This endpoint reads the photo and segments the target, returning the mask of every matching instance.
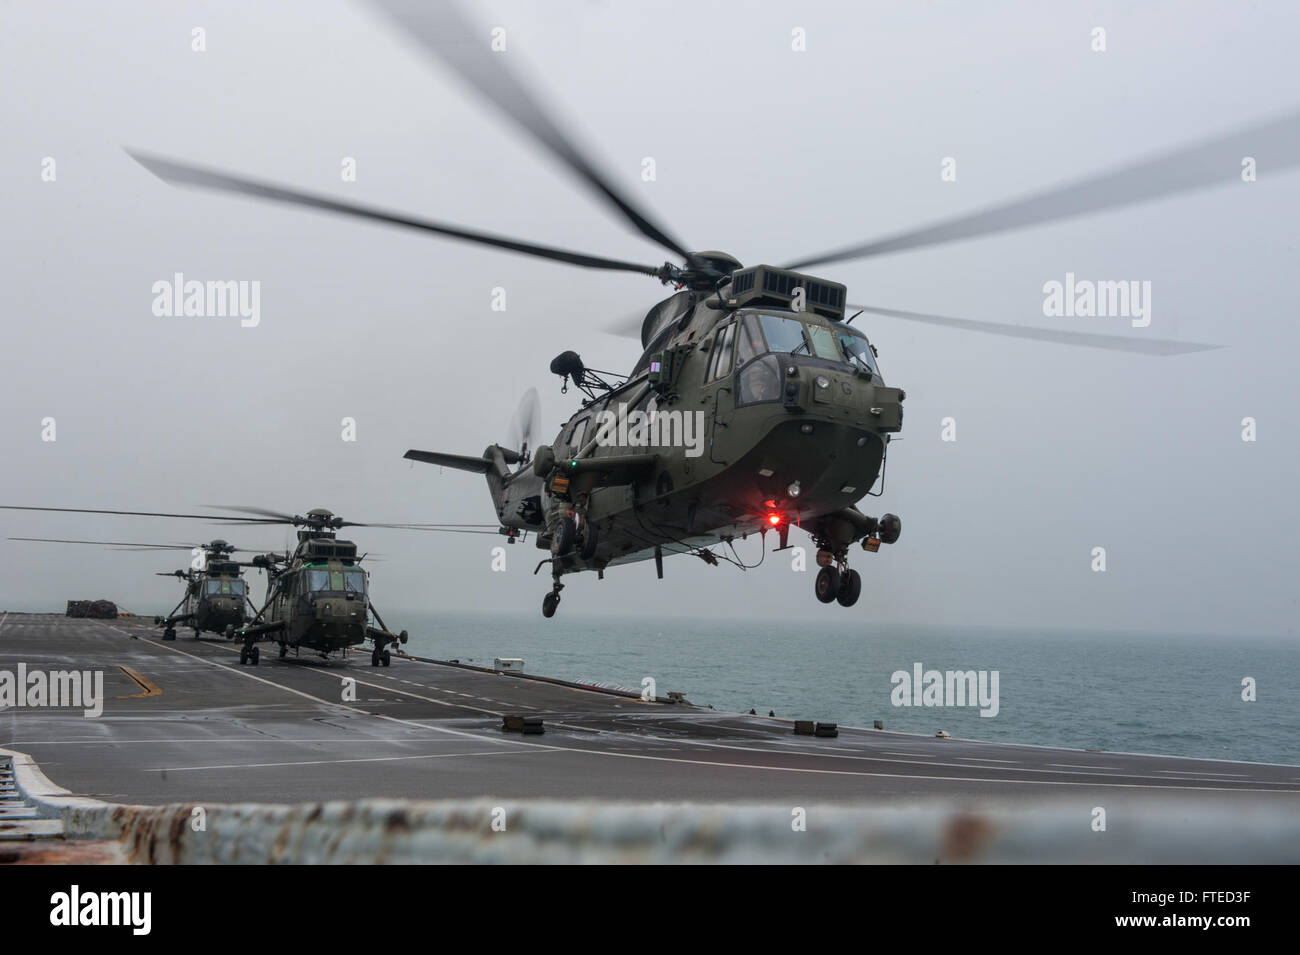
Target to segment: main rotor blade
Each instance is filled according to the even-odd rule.
[[[278,523],[286,523],[293,524],[297,520],[295,516],[263,508],[231,505],[221,505],[217,506],[205,505],[203,506],[216,510],[233,511],[255,516],[273,519]],[[231,518],[236,521],[241,518]]]
[[[480,528],[492,528],[494,533],[498,525],[493,524],[426,523],[406,522],[390,523],[378,522],[363,522],[342,520],[335,517],[330,520],[330,525],[336,527],[349,527],[409,529]],[[301,517],[262,508],[230,505],[215,506],[223,510],[240,512],[266,517],[280,523],[295,524],[305,524],[311,522]],[[232,517],[231,520],[241,520],[242,518]]]
[[[390,525],[377,525],[401,529],[434,532],[474,534],[483,534],[495,535],[499,532],[494,525],[492,529],[477,529],[448,526],[436,527]],[[367,526],[377,526],[375,525],[363,525]]]
[[[644,311],[637,310],[617,317],[602,325],[600,329],[608,334],[623,337],[634,337],[639,338],[646,320],[646,315]]]
[[[1218,349],[1225,346],[1131,336],[1126,336],[1014,325],[859,305],[847,305],[846,310],[859,310],[884,316],[1012,337],[1117,351],[1166,356]]]
[[[493,524],[430,524],[368,523],[344,521],[341,526],[350,526],[368,528],[414,530],[425,531],[438,531],[472,533],[496,533],[499,525]]]
[[[17,537],[9,537],[7,540],[31,542],[47,542],[76,544],[110,546],[134,550],[192,550],[193,548],[183,545],[158,544],[127,542],[94,541],[86,540],[56,539]]]
[[[642,234],[691,263],[696,257],[611,184],[552,119],[542,105],[507,67],[505,57],[491,50],[486,32],[474,29],[453,3],[446,0],[430,3],[417,0],[372,0],[373,5],[382,10],[424,48],[457,73],[461,79],[525,130],[573,171],[591,188],[613,206]]]
[[[1255,157],[1261,168],[1281,170],[1300,164],[1300,110],[1196,145],[1177,149],[1144,161],[971,214],[954,217],[917,230],[912,230],[874,241],[830,251],[791,263],[787,268],[796,269],[929,246],[1028,227],[1151,200],[1183,192],[1240,181],[1242,157]]]
[[[165,182],[248,196],[391,224],[588,268],[627,272],[655,276],[659,274],[659,268],[526,242],[351,202],[346,202],[146,154],[128,149],[130,156]]]
[[[146,512],[104,509],[88,509],[53,507],[41,507],[0,505],[0,509],[28,511],[56,512],[137,516],[151,516],[199,520],[214,524],[220,519],[210,515],[187,514],[163,512]],[[232,523],[280,523],[280,521],[252,518],[231,517],[226,520]]]

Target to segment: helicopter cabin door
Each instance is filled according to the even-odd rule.
[[[734,386],[732,373],[735,366],[736,351],[741,331],[740,324],[735,318],[718,327],[712,335],[705,357],[700,406],[704,424],[703,445],[699,458],[717,464],[726,464],[733,451],[729,425],[735,408]]]

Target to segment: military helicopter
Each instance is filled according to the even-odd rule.
[[[664,553],[692,553],[709,563],[741,561],[711,548],[772,529],[785,549],[792,524],[809,533],[817,549],[816,597],[851,607],[861,594],[861,576],[847,566],[849,547],[858,541],[870,553],[899,539],[902,521],[894,515],[868,516],[856,506],[883,478],[890,439],[902,429],[904,391],[884,384],[875,347],[852,321],[864,313],[1033,340],[1155,355],[1179,355],[1219,346],[1160,339],[1027,327],[849,303],[846,287],[806,269],[1027,228],[1239,180],[1240,156],[1266,156],[1271,169],[1300,163],[1299,118],[1293,114],[1007,203],[788,263],[747,267],[729,253],[692,251],[603,175],[475,28],[449,3],[419,5],[390,0],[372,4],[549,152],[641,234],[682,260],[653,266],[509,238],[130,151],[138,162],[169,183],[244,195],[398,226],[587,268],[645,274],[675,289],[640,320],[641,358],[625,377],[591,370],[571,350],[556,357],[551,369],[586,397],[551,444],[535,450],[490,444],[479,457],[411,450],[406,458],[484,474],[504,533],[513,540],[530,528],[551,555],[552,586],[542,603],[545,617],[556,613],[564,574],[653,558],[661,577]],[[699,420],[698,447],[646,439]]]
[[[394,525],[360,525],[336,517],[326,509],[314,509],[301,516],[250,508],[242,510],[297,527],[297,547],[283,558],[269,559],[267,599],[250,622],[234,635],[244,641],[240,656],[240,664],[259,662],[258,640],[269,639],[279,644],[279,658],[284,659],[290,650],[307,648],[324,657],[372,641],[371,666],[390,666],[390,645],[408,642],[408,631],[389,632],[369,594],[368,573],[362,566],[356,543],[338,538],[336,531],[345,526],[398,526]],[[377,626],[369,626],[368,616],[373,616]],[[486,528],[469,532],[494,533]]]
[[[155,618],[168,626],[163,639],[175,639],[173,623],[189,620],[199,626],[198,608],[206,599],[210,608],[202,619],[205,630],[219,625],[226,638],[243,640],[239,663],[257,665],[260,660],[259,642],[268,639],[278,643],[281,660],[291,651],[311,650],[323,657],[372,641],[371,666],[391,665],[390,645],[407,642],[408,632],[391,633],[382,619],[369,593],[369,577],[355,543],[337,538],[337,530],[348,526],[459,533],[496,534],[495,525],[364,523],[345,520],[324,509],[314,509],[301,516],[257,508],[225,506],[223,514],[188,514],[51,507],[0,506],[4,509],[180,518],[240,525],[286,524],[298,528],[296,549],[282,554],[267,551],[242,564],[224,558],[236,550],[224,541],[213,541],[212,559],[203,573],[195,577],[182,570],[172,573],[187,581],[187,594],[177,609],[186,604],[186,615]],[[241,566],[259,567],[267,572],[268,584],[265,602],[246,623],[242,601],[234,602],[233,585]],[[171,545],[122,544],[129,549],[149,549]],[[232,619],[237,604],[239,620]],[[201,578],[208,586],[196,587]],[[193,612],[186,601],[195,601]],[[67,543],[114,543],[61,541]],[[248,599],[243,587],[239,596]],[[368,624],[371,616],[378,626]]]
[[[204,544],[164,544],[15,537],[8,540],[35,542],[106,546],[121,550],[145,551],[166,550],[188,550],[195,556],[190,567],[167,572],[157,572],[157,576],[174,577],[185,582],[185,593],[169,614],[154,616],[154,624],[164,627],[162,640],[176,640],[176,624],[190,624],[196,640],[204,631],[229,636],[246,621],[245,605],[256,611],[247,594],[247,582],[243,576],[243,567],[267,567],[266,561],[276,555],[240,549],[219,538]],[[232,555],[242,552],[258,554],[249,562],[236,561]]]

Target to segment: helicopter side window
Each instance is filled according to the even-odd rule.
[[[582,446],[585,434],[588,418],[584,418],[574,424],[570,435],[569,444],[573,452],[579,451]]]
[[[754,357],[765,352],[766,348],[757,321],[753,315],[746,315],[740,324],[735,349],[737,367],[741,367]]]
[[[842,348],[848,363],[858,369],[867,371],[875,375],[880,375],[874,354],[866,336],[846,325],[840,325],[833,330]]]
[[[768,354],[752,361],[739,372],[736,379],[736,402],[737,406],[780,400],[782,387],[781,368],[776,356]]]
[[[737,324],[733,322],[729,324],[717,333],[708,365],[706,376],[706,381],[714,381],[730,373],[734,351],[734,341]]]

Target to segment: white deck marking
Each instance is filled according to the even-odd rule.
[[[264,763],[248,763],[200,766],[170,767],[144,770],[148,772],[177,772],[263,768],[275,768],[295,766],[326,765],[372,762],[388,762],[408,760],[424,760],[454,757],[458,758],[509,755],[522,755],[524,750],[496,750],[488,752],[466,753],[445,753],[382,757]]]

